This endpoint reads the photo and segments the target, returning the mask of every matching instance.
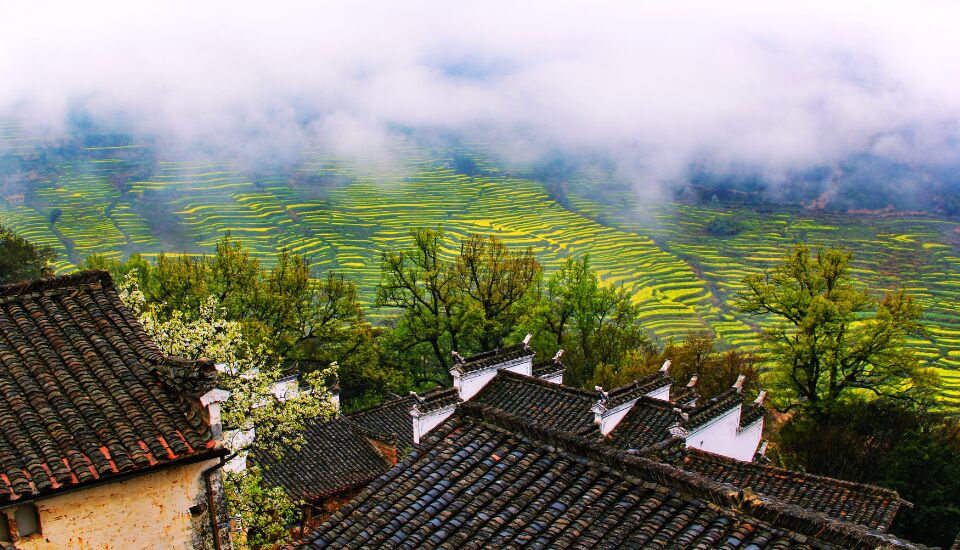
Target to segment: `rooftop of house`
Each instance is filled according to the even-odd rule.
[[[716,396],[696,407],[685,411],[688,415],[688,419],[683,423],[688,430],[693,431],[709,423],[713,420],[722,416],[732,409],[742,405],[744,396],[738,388],[734,387],[728,389]],[[759,420],[762,416],[762,407],[758,407],[761,415],[754,419],[748,418],[746,414],[741,420],[741,425],[745,426],[748,424],[743,424],[742,420],[746,419],[754,421]]]
[[[487,407],[479,403],[467,402],[403,462],[373,482],[299,543],[297,548],[349,547],[380,548],[412,547],[429,548],[528,546],[558,548],[595,546],[612,547],[703,547],[789,548],[796,547],[874,548],[881,547],[918,548],[922,547],[861,525],[838,521],[824,514],[769,496],[757,495],[659,461],[621,451],[587,438],[540,425],[531,419]]]
[[[459,355],[455,355],[455,364],[453,368],[458,370],[465,374],[482,370],[493,365],[523,358],[532,357],[534,352],[527,342],[522,342],[507,346],[490,351],[477,354],[465,359],[461,358]]]
[[[559,357],[554,358],[532,364],[532,373],[533,377],[542,378],[554,376],[564,373],[565,367]]]
[[[655,390],[672,385],[672,380],[664,369],[609,391],[606,400],[605,407],[611,409],[634,400]]]
[[[887,530],[900,507],[905,504],[896,491],[884,488],[782,469],[766,465],[741,461],[694,449],[688,449],[687,455],[679,465],[682,469],[700,474],[720,483],[726,483],[739,487],[748,487],[756,493],[774,497],[807,509],[818,511],[837,519],[864,525],[871,528]]]
[[[251,456],[249,461],[262,467],[264,481],[269,485],[282,487],[291,498],[298,500],[311,501],[363,486],[391,468],[392,462],[379,452],[371,440],[379,441],[386,445],[396,445],[396,439],[392,436],[375,433],[365,429],[344,417],[330,419],[318,417],[306,422],[303,433],[304,440],[299,449],[286,451],[279,458],[267,452],[261,452]]]
[[[675,435],[671,433],[671,427],[682,426],[684,421],[678,408],[672,403],[649,397],[643,395],[603,441],[616,448],[624,450],[640,450],[669,439]]]
[[[408,395],[387,400],[377,406],[352,413],[347,416],[356,424],[365,429],[378,433],[396,436],[400,447],[412,447],[414,443],[413,423],[411,413],[415,406],[421,414],[458,403],[459,399],[457,391],[452,388],[438,388],[422,394],[412,393]]]
[[[410,412],[417,400],[412,394],[405,396],[389,399],[376,406],[348,414],[347,417],[359,426],[371,431],[396,436],[398,440],[398,445],[402,447],[410,447],[414,446],[413,427]]]
[[[83,485],[124,477],[178,461],[202,460],[225,454],[216,444],[198,398],[212,388],[217,373],[212,363],[188,361],[163,355],[123,304],[107,272],[84,272],[76,274],[17,284],[0,286],[0,503],[37,498]]]
[[[502,370],[482,389],[470,401],[520,416],[549,427],[570,432],[581,433],[595,429],[594,416],[590,408],[598,401],[595,394],[578,389],[553,383],[533,377]]]

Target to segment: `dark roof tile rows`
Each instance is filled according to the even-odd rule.
[[[743,395],[735,388],[730,388],[693,409],[688,411],[688,419],[685,423],[685,427],[691,431],[709,423],[713,420],[722,416],[743,403]]]
[[[186,361],[163,356],[130,312],[123,305],[107,272],[85,272],[77,274],[0,287],[0,502],[45,495],[58,490],[149,469],[157,465],[182,460],[197,460],[225,452],[216,447],[197,397],[211,387],[216,374],[212,364]]]
[[[644,396],[639,399],[631,409],[604,440],[608,444],[618,449],[627,450],[633,449],[640,450],[669,439],[674,436],[670,432],[671,427],[683,425],[683,419],[680,413],[672,403]]]
[[[461,402],[458,391],[454,388],[449,388],[445,389],[438,389],[419,395],[415,395],[416,401],[414,405],[419,413],[423,414],[456,405]]]
[[[835,518],[876,528],[887,529],[900,507],[904,502],[894,490],[787,470],[760,464],[740,461],[726,457],[690,448],[686,457],[679,466],[685,470],[697,473],[721,483],[728,483],[738,487],[747,487],[759,494],[768,495],[805,508],[821,512]]]
[[[594,416],[590,409],[596,402],[596,396],[584,391],[516,373],[501,370],[470,401],[526,418],[534,422],[560,430],[578,433],[595,429]]]
[[[692,408],[696,400],[700,398],[699,393],[695,386],[683,385],[681,386],[675,386],[675,389],[671,389],[670,396],[670,400],[678,406],[685,408]]]
[[[841,548],[873,548],[890,545],[918,548],[891,536],[833,519],[772,498],[755,496],[661,462],[619,451],[584,438],[537,426],[523,418],[468,402],[403,462],[375,481],[301,542],[299,547],[398,548],[460,548],[510,547],[558,548],[613,547],[685,547],[808,548],[829,545]]]
[[[374,446],[369,440],[374,434],[343,417],[332,419],[318,417],[307,422],[303,434],[304,440],[299,449],[286,451],[279,459],[268,452],[262,452],[251,456],[251,462],[262,467],[264,481],[269,485],[282,487],[292,499],[311,501],[365,485],[388,470],[392,465]],[[389,435],[373,438],[388,443]]]
[[[474,355],[468,358],[462,363],[456,364],[454,367],[465,373],[475,372],[500,363],[533,356],[534,352],[526,343],[519,343]]]
[[[558,360],[551,359],[535,363],[532,368],[532,375],[538,378],[542,378],[555,376],[564,372],[565,366]]]
[[[605,406],[610,409],[636,399],[653,391],[664,387],[672,385],[672,381],[667,374],[662,371],[658,371],[620,387],[610,390],[608,396]]]
[[[409,395],[388,400],[375,407],[348,414],[348,418],[358,425],[370,431],[396,436],[401,447],[412,447],[414,443],[413,424],[410,412],[417,400],[413,395]]]
[[[750,405],[752,406],[742,408],[740,422],[740,428],[745,428],[757,422],[765,417],[766,413],[766,409],[761,405]]]

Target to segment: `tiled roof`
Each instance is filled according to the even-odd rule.
[[[304,441],[299,449],[286,451],[279,459],[268,452],[262,452],[250,457],[253,463],[262,466],[264,481],[270,485],[282,487],[292,499],[310,501],[364,485],[388,470],[392,464],[367,440],[372,434],[343,417],[332,419],[319,417],[307,422],[303,435]]]
[[[481,390],[470,401],[526,418],[541,425],[560,430],[578,433],[595,428],[594,415],[590,409],[596,402],[596,396],[592,393],[512,372],[502,370]]]
[[[730,388],[708,401],[689,411],[689,418],[685,425],[686,428],[691,431],[721,416],[742,403],[743,395],[734,388]]]
[[[464,363],[455,365],[454,368],[458,368],[464,373],[468,373],[477,371],[493,365],[521,358],[534,356],[534,352],[528,345],[521,342],[513,345],[482,353],[467,358]]]
[[[904,502],[894,490],[797,472],[749,462],[745,462],[690,448],[680,468],[697,473],[721,483],[727,483],[740,487],[748,487],[756,493],[771,496],[802,507],[821,512],[835,518],[865,525],[869,527],[885,529],[889,527],[900,507]]]
[[[541,378],[558,374],[563,373],[565,369],[564,365],[559,360],[549,359],[550,360],[543,361],[533,364],[532,370],[532,374],[534,377]]]
[[[683,420],[680,414],[671,403],[644,396],[640,398],[626,415],[603,441],[616,448],[624,450],[635,449],[639,450],[672,438],[669,428],[676,425],[683,425]]]
[[[398,445],[402,447],[412,447],[414,443],[413,424],[410,412],[417,400],[413,395],[409,395],[385,401],[379,405],[365,410],[355,412],[347,415],[350,420],[364,428],[376,432],[396,436],[398,440]]]
[[[415,395],[416,400],[414,404],[418,412],[422,414],[456,405],[461,402],[458,391],[454,388],[449,388],[445,389],[437,389],[421,395]]]
[[[746,427],[764,418],[767,410],[761,405],[752,405],[750,406],[746,406],[741,410],[740,427],[742,428]]]
[[[460,403],[459,395],[456,389],[450,388],[438,388],[422,394],[413,394],[389,400],[371,408],[351,413],[347,416],[356,424],[368,430],[378,433],[397,436],[399,447],[414,447],[413,420],[411,413],[415,405],[421,414]]]
[[[683,407],[689,407],[691,403],[700,398],[700,396],[696,386],[682,385],[676,385],[671,389],[670,396],[670,400],[678,406]]]
[[[191,461],[222,454],[226,451],[215,447],[197,397],[211,387],[216,374],[213,365],[175,359],[162,355],[130,312],[123,306],[107,272],[87,272],[0,288],[0,503],[44,495],[77,486],[145,470],[178,460]]]
[[[598,445],[585,438],[534,425],[522,418],[468,402],[404,461],[366,488],[300,543],[298,548],[472,548],[527,547],[538,548],[639,547],[702,548],[728,547],[761,548],[813,548],[828,545],[838,548],[875,548],[894,544],[902,548],[918,548],[904,541],[766,497],[752,495],[663,463]]]
[[[659,371],[609,391],[606,408],[611,409],[660,388],[671,385],[672,381],[664,372]]]

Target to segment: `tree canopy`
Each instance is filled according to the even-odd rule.
[[[937,384],[935,375],[919,366],[919,362],[906,341],[907,337],[921,331],[922,308],[903,290],[890,291],[878,300],[850,276],[851,252],[839,249],[822,249],[813,254],[807,245],[797,245],[781,263],[770,270],[744,278],[746,289],[739,294],[737,305],[746,314],[769,316],[776,324],[763,332],[765,352],[773,364],[773,382],[780,405],[788,407],[799,404],[820,414],[829,416],[840,398],[856,391],[903,399],[923,400],[931,398],[931,388]]]
[[[405,385],[399,372],[386,368],[379,368],[376,331],[367,321],[359,304],[356,285],[335,273],[313,274],[308,258],[281,250],[273,267],[268,268],[242,247],[241,243],[227,234],[218,242],[212,255],[200,256],[160,254],[154,263],[135,255],[124,262],[112,262],[97,256],[86,259],[87,268],[110,269],[118,279],[135,269],[138,273],[139,287],[146,302],[165,318],[183,317],[185,322],[194,321],[210,299],[214,299],[225,320],[237,323],[244,339],[254,348],[276,360],[284,359],[284,370],[298,369],[304,374],[334,362],[339,363],[344,398],[382,396],[389,391],[399,391]]]
[[[0,284],[17,282],[29,279],[34,279],[49,275],[47,264],[54,259],[56,255],[52,248],[34,244],[7,228],[0,226]]]

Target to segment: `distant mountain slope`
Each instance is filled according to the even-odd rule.
[[[204,253],[227,230],[268,262],[281,247],[308,255],[318,269],[340,271],[360,284],[364,301],[370,306],[378,279],[381,251],[407,246],[409,230],[417,226],[442,226],[454,240],[471,232],[496,235],[513,246],[532,246],[550,272],[566,257],[588,254],[606,281],[625,284],[642,307],[645,329],[661,339],[680,336],[690,329],[712,328],[728,344],[755,345],[758,320],[742,318],[731,306],[743,275],[774,264],[794,241],[840,244],[855,249],[858,274],[877,290],[903,283],[923,301],[931,327],[929,335],[915,341],[923,356],[943,371],[950,387],[944,396],[960,404],[960,225],[928,216],[850,215],[783,208],[680,203],[640,205],[629,189],[596,198],[601,183],[587,178],[571,181],[562,197],[529,174],[501,168],[479,155],[444,153],[412,146],[389,163],[382,159],[346,160],[318,151],[304,151],[300,164],[278,171],[250,173],[231,164],[203,159],[188,161],[164,159],[148,144],[140,145],[116,137],[44,148],[21,138],[15,125],[0,126],[0,223],[35,241],[53,246],[61,254],[55,267],[65,273],[94,252],[120,258],[130,253]],[[717,217],[738,219],[739,234],[714,236],[706,226]]]

